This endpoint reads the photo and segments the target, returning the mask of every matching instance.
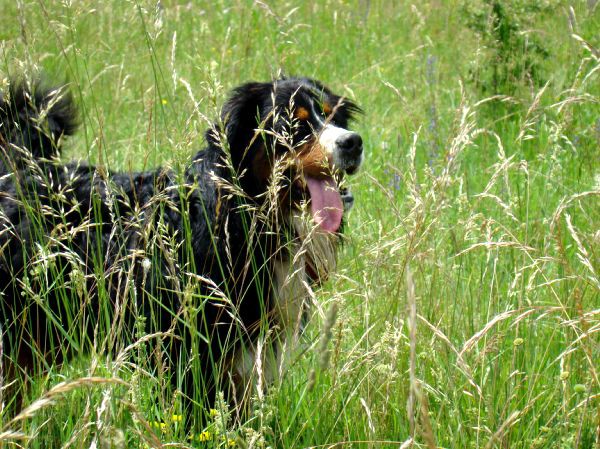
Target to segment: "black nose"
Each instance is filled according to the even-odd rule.
[[[360,156],[362,152],[363,148],[363,144],[361,136],[358,133],[349,132],[337,138],[335,142],[338,148],[340,149],[344,156],[351,157],[355,158]]]

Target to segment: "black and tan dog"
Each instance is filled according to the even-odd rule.
[[[141,321],[147,333],[164,332],[174,337],[163,343],[169,366],[188,373],[190,364],[199,363],[205,379],[178,378],[185,397],[200,399],[218,388],[230,391],[234,399],[247,395],[250,381],[267,382],[276,373],[286,339],[298,333],[312,287],[333,270],[345,210],[352,205],[352,196],[340,185],[345,174],[355,174],[363,160],[362,137],[346,128],[359,108],[313,79],[289,78],[265,83],[249,83],[236,88],[224,106],[220,121],[206,133],[207,146],[195,155],[183,175],[164,169],[138,173],[107,173],[102,167],[58,162],[61,141],[76,130],[76,113],[70,94],[64,89],[46,89],[39,85],[14,84],[0,100],[0,287],[3,358],[18,368],[29,371],[33,364],[56,363],[76,352],[103,349],[113,353],[134,341]]]

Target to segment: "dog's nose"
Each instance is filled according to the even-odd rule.
[[[335,142],[337,146],[346,157],[356,158],[360,156],[363,150],[363,144],[361,136],[358,134],[353,132],[349,132],[337,138]]]

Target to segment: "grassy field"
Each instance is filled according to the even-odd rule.
[[[0,82],[5,89],[10,75],[43,71],[55,80],[69,80],[82,112],[82,130],[67,144],[64,159],[80,158],[121,170],[137,170],[163,164],[181,167],[203,144],[203,134],[231,88],[246,80],[269,80],[282,74],[313,76],[357,102],[365,111],[354,126],[366,143],[365,169],[351,180],[355,201],[337,274],[317,292],[317,303],[301,347],[281,381],[257,397],[247,423],[234,423],[223,404],[208,412],[208,425],[187,436],[178,421],[177,400],[167,383],[144,363],[144,352],[152,349],[150,338],[125,360],[109,360],[99,351],[63,367],[53,366],[29,382],[24,412],[15,419],[5,413],[0,420],[0,447],[55,448],[186,447],[293,448],[600,448],[600,5],[595,1],[569,3],[549,0],[391,2],[330,0],[310,2],[241,0],[207,2],[69,1],[0,0]]]

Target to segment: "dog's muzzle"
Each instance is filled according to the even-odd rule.
[[[352,132],[347,132],[336,139],[335,143],[336,145],[336,151],[338,154],[338,158],[339,168],[349,174],[354,174],[359,168],[362,163],[363,157],[363,144],[361,136],[359,134]]]
[[[335,168],[351,175],[357,172],[364,158],[362,137],[358,134],[332,125],[326,125],[322,131],[319,140],[320,145],[325,148],[332,161]]]

